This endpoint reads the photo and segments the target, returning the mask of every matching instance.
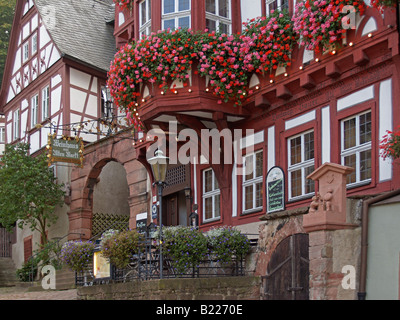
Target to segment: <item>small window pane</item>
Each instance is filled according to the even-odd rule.
[[[228,34],[229,32],[229,26],[227,24],[221,23],[219,25],[219,31],[223,34]]]
[[[183,29],[189,29],[190,27],[190,18],[188,17],[183,17],[178,19],[178,27],[182,28]]]
[[[301,169],[299,170],[297,170],[290,173],[291,185],[291,196],[294,197],[301,196],[302,194],[302,176]]]
[[[314,132],[309,132],[311,133],[305,134],[304,138],[305,150],[305,160],[309,160],[314,159]]]
[[[214,190],[220,189],[219,188],[219,184],[217,179],[215,175],[214,176]]]
[[[220,195],[216,195],[215,197],[214,195],[214,201],[215,201],[214,205],[215,205],[214,211],[215,213],[214,218],[216,217],[220,217]]]
[[[253,157],[253,155],[252,155],[245,157],[245,168],[246,172],[245,181],[247,181],[253,179],[254,175]]]
[[[205,215],[205,219],[211,219],[213,217],[212,214],[212,204],[213,198],[211,197],[207,197],[209,198],[205,198],[205,206],[204,211]]]
[[[141,19],[141,25],[145,24],[147,21],[147,15],[146,6],[146,2],[142,2],[140,5]]]
[[[360,179],[361,181],[369,179],[371,179],[371,150],[366,150],[368,151],[361,152],[360,155]]]
[[[356,146],[356,118],[353,118],[344,122],[344,148],[345,150],[350,148]]]
[[[371,141],[371,113],[369,112],[360,116],[360,144],[363,144]]]
[[[228,4],[228,0],[219,0],[219,14],[220,16],[228,18],[229,13],[228,11],[229,9]]]
[[[216,3],[215,1],[217,0],[206,0],[206,12],[214,14],[216,14]]]
[[[261,207],[263,204],[263,196],[262,187],[262,183],[257,183],[256,186],[256,207]]]
[[[175,12],[175,0],[164,0],[164,14],[172,13]]]
[[[290,164],[293,165],[301,162],[301,136],[299,136],[299,137],[291,139],[290,142],[290,152],[291,156],[290,160]]]
[[[209,32],[216,31],[216,21],[210,19],[206,19],[206,30],[207,28]]]
[[[179,11],[189,10],[190,8],[190,1],[188,0],[179,0]]]
[[[309,179],[307,179],[307,175],[308,177],[314,170],[314,166],[310,166],[310,167],[305,168],[304,172],[305,172],[304,176],[305,186],[305,194],[307,194],[315,192],[315,183],[313,180]]]
[[[245,187],[245,210],[248,210],[253,208],[253,185],[250,185]]]
[[[171,19],[167,20],[164,20],[164,28],[165,30],[170,29],[172,30],[175,29],[175,19]]]
[[[355,170],[356,168],[356,154],[354,154],[344,158],[344,165],[346,166],[353,167]],[[356,171],[353,171],[353,172],[347,175],[347,184],[356,182]]]
[[[209,170],[204,172],[205,180],[204,184],[205,184],[204,188],[205,192],[209,192],[213,190],[212,181],[212,170]]]

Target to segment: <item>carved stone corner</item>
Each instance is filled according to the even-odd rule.
[[[356,226],[347,222],[346,205],[346,176],[354,170],[353,168],[331,163],[325,163],[306,178],[319,182],[319,188],[312,200],[308,214],[303,217],[303,226],[306,232],[309,232],[323,230],[335,230],[352,228]]]

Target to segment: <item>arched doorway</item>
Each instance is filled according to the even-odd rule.
[[[284,239],[276,248],[271,257],[267,267],[266,276],[263,276],[264,298],[266,300],[309,300],[309,239],[308,234],[294,234]]]
[[[110,161],[102,167],[99,175],[93,188],[92,201],[92,210],[93,214],[92,221],[92,237],[100,236],[100,234],[109,229],[116,229],[120,230],[129,228],[130,211],[129,202],[129,189],[126,171],[123,165],[115,161]]]
[[[68,213],[69,223],[69,233],[68,240],[90,240],[96,235],[93,231],[93,218],[95,213],[109,213],[121,215],[129,221],[128,227],[132,229],[136,228],[136,216],[141,215],[149,216],[151,193],[151,187],[146,167],[137,158],[137,154],[133,148],[130,133],[125,132],[120,135],[91,144],[85,147],[83,168],[76,167],[71,172],[71,198],[70,209]]]

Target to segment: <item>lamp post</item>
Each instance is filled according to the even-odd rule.
[[[168,164],[168,157],[164,156],[162,150],[157,150],[153,158],[148,159],[148,163],[151,165],[154,179],[154,185],[157,185],[158,189],[159,211],[159,219],[160,231],[159,235],[160,247],[160,279],[164,278],[163,277],[163,265],[162,242],[162,191],[165,184],[167,168]]]

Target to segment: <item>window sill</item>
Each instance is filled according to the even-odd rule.
[[[241,213],[241,216],[247,215],[255,213],[262,213],[263,209],[263,207],[259,207],[257,208],[245,210]]]
[[[215,218],[212,218],[207,220],[203,220],[202,223],[202,225],[205,225],[206,224],[215,222],[220,221],[221,218],[219,217]]]
[[[308,194],[303,196],[298,196],[300,197],[293,198],[287,201],[289,202],[286,203],[293,203],[298,202],[304,200],[313,199],[311,198],[315,195],[313,192],[312,194]]]
[[[365,186],[371,184],[372,180],[373,179],[369,179],[364,181],[353,183],[346,185],[346,189],[349,190],[350,190],[360,187]]]

